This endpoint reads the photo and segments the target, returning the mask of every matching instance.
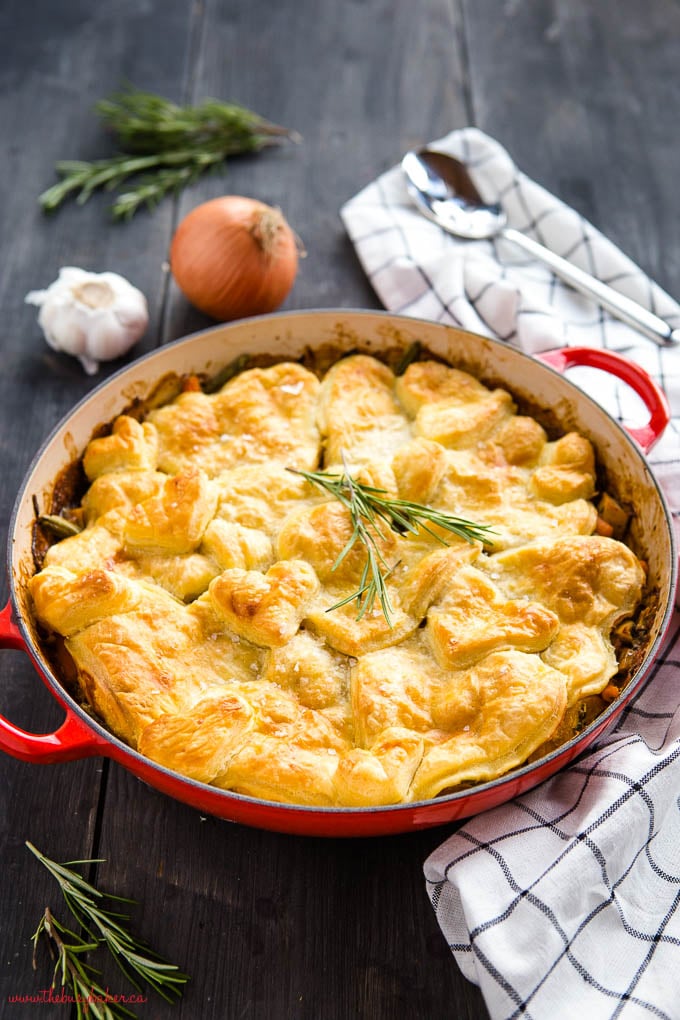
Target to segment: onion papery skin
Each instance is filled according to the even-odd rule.
[[[199,205],[182,220],[175,233],[170,250],[170,267],[176,283],[192,305],[219,322],[272,312],[277,309],[292,289],[297,274],[299,259],[299,243],[295,234],[279,210],[251,198],[230,195],[217,198]]]

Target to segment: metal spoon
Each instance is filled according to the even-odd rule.
[[[680,329],[674,329],[656,315],[515,229],[507,226],[505,214],[499,204],[484,204],[464,164],[453,157],[427,149],[407,153],[401,162],[407,180],[408,191],[420,212],[453,235],[463,239],[476,240],[499,236],[516,244],[533,257],[547,264],[553,272],[578,291],[592,297],[605,309],[661,346],[670,346],[680,342]]]

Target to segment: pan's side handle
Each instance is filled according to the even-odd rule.
[[[648,452],[662,435],[671,418],[670,408],[666,396],[649,374],[636,364],[612,351],[586,347],[569,347],[552,350],[537,355],[537,359],[562,372],[571,367],[582,366],[597,368],[616,376],[631,387],[639,396],[649,412],[649,421],[645,425],[638,427],[626,427],[626,430],[644,451]]]
[[[35,763],[52,763],[69,761],[104,753],[106,743],[94,733],[67,707],[65,720],[56,732],[45,734],[32,734],[16,726],[0,714],[0,749],[20,760]],[[0,611],[0,648],[27,651],[26,643],[12,616],[12,607],[9,601],[4,609]]]

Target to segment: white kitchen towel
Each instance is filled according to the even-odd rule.
[[[680,615],[676,609],[668,639],[646,687],[620,716],[617,724],[571,766],[530,793],[466,822],[424,862],[427,887],[439,924],[464,975],[480,986],[493,1020],[522,1017],[538,1020],[680,1019]],[[508,342],[532,355],[556,346],[586,345],[613,349],[641,365],[663,386],[674,418],[648,457],[667,498],[677,532],[680,515],[680,347],[658,347],[575,292],[507,241],[458,241],[427,220],[413,207],[398,165],[367,186],[341,209],[344,224],[376,293],[389,311],[452,324]],[[484,198],[502,203],[511,224],[657,313],[674,328],[680,326],[680,306],[586,220],[520,171],[497,141],[469,127],[430,144],[463,160]],[[639,399],[615,379],[583,369],[569,375],[621,422],[638,425],[644,414]]]

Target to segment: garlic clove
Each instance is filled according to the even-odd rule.
[[[32,291],[26,295],[25,302],[40,307],[38,323],[42,329],[47,343],[54,349],[77,357],[88,374],[95,374],[100,362],[121,356],[141,338],[148,325],[148,307],[144,295],[122,276],[111,272],[96,274],[74,267],[62,267],[57,278],[47,289]]]

